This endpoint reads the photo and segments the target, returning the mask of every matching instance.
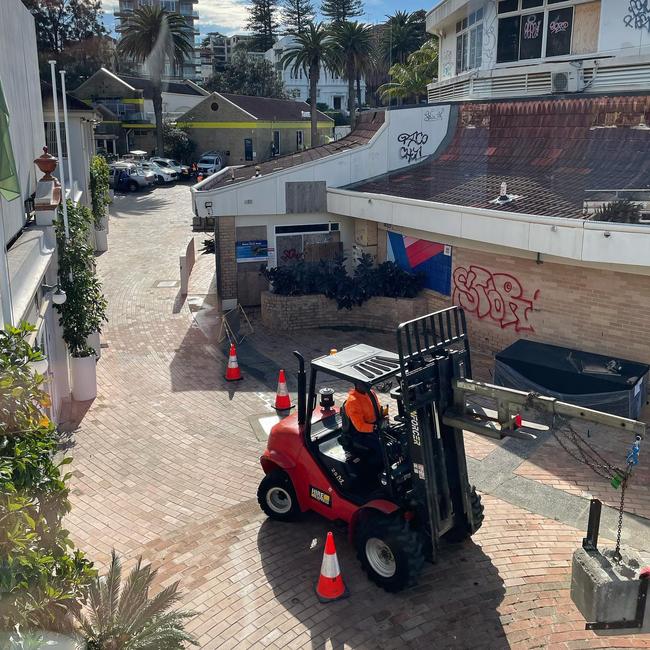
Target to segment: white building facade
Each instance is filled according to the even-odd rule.
[[[62,339],[57,313],[52,308],[50,287],[57,284],[57,263],[53,227],[36,225],[34,217],[34,194],[42,174],[32,161],[42,154],[45,143],[44,122],[35,30],[33,17],[20,0],[6,0],[0,4],[0,39],[3,55],[0,59],[0,82],[9,114],[9,132],[11,147],[15,161],[20,195],[10,201],[0,195],[0,298],[2,323],[17,325],[25,320],[37,327],[30,344],[39,346],[47,356],[49,364],[47,389],[52,398],[51,418],[58,420],[62,401],[70,396],[67,349]],[[72,174],[82,178],[83,172],[74,164]],[[74,129],[70,141],[85,137]],[[93,146],[86,136],[85,146]]]
[[[266,52],[264,56],[275,68],[279,77],[283,82],[290,96],[297,101],[307,101],[309,97],[309,79],[304,70],[293,71],[292,66],[284,68],[282,64],[282,58],[288,50],[292,48],[294,41],[293,36],[285,36],[277,41],[272,48]],[[327,104],[331,110],[347,111],[348,93],[348,82],[338,75],[322,67],[320,73],[320,79],[318,83],[317,102]],[[361,101],[365,104],[366,86],[365,79],[361,78]]]
[[[621,86],[622,76],[627,73],[631,91],[650,87],[650,6],[646,3],[632,3],[622,0],[444,0],[427,14],[427,30],[440,38],[439,80],[429,85],[429,101],[509,96],[539,95],[555,92],[606,92]]]

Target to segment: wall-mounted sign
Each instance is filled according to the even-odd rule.
[[[247,240],[236,242],[236,261],[239,262],[262,261],[268,259],[268,244],[267,240]]]

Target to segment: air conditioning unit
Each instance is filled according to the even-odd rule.
[[[584,87],[583,70],[572,66],[561,70],[551,73],[551,85],[553,93],[571,93],[580,92]]]

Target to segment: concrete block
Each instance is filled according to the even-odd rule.
[[[587,622],[614,622],[623,620],[630,621],[635,620],[640,583],[639,574],[641,569],[650,565],[650,556],[641,554],[634,549],[627,548],[621,549],[622,561],[618,563],[612,560],[613,550],[607,549],[602,552],[585,550],[582,546],[574,552],[572,567],[571,596],[572,600]],[[608,630],[596,631],[601,634],[639,633],[650,631],[650,597],[646,602],[643,629]]]

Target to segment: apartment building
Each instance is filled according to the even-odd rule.
[[[199,0],[119,0],[119,6],[114,12],[116,19],[116,31],[119,36],[127,24],[134,10],[141,6],[147,5],[152,6],[160,6],[167,11],[178,13],[186,19],[195,39],[199,32],[197,24],[199,16],[196,6]],[[173,62],[167,62],[163,77],[171,79],[184,79],[201,80],[201,62],[199,48],[195,47],[191,55],[180,66]],[[146,65],[137,65],[137,74],[143,76],[147,75]]]
[[[282,59],[287,50],[291,49],[296,41],[289,35],[278,40],[271,49],[266,52],[264,56],[275,68],[279,77],[283,82],[289,94],[294,100],[305,102],[309,97],[309,79],[304,70],[295,71],[290,67],[285,68],[282,63]],[[348,93],[348,85],[346,80],[336,73],[321,67],[317,93],[317,102],[325,104],[332,110],[338,110],[347,111]],[[365,103],[366,85],[365,79],[361,78],[361,96],[362,104]]]

